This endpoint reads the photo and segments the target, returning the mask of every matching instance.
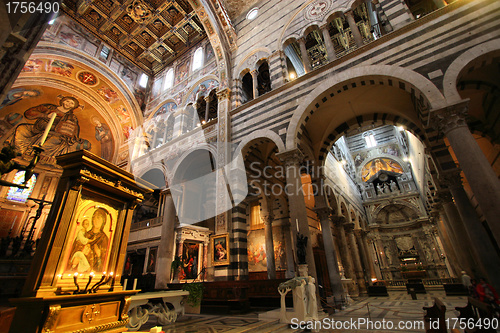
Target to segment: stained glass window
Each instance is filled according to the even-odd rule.
[[[10,200],[19,202],[23,203],[27,201],[28,198],[31,194],[35,185],[37,178],[37,174],[33,174],[29,181],[27,183],[28,188],[24,189],[16,187],[10,187],[7,195],[7,199]],[[25,171],[18,171],[15,175],[13,183],[18,184],[23,184],[24,180]]]

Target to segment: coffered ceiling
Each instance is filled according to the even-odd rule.
[[[116,51],[143,69],[151,74],[156,74],[188,50],[193,45],[205,38],[206,34],[201,23],[187,0],[93,0],[63,0],[63,9],[65,13],[84,26]]]

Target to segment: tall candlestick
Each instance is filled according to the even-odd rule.
[[[296,220],[296,227],[298,233],[299,231],[299,223],[297,218]]]
[[[84,290],[84,292],[85,294],[91,282],[94,275],[94,272],[91,272],[89,275],[88,283],[87,284]]]
[[[133,283],[133,287],[132,290],[136,290],[137,282],[137,278],[135,278]]]
[[[15,216],[14,220],[11,226],[10,230],[12,230],[14,226],[17,219],[17,216]]]
[[[40,142],[40,146],[43,146],[48,136],[50,130],[52,126],[57,115],[55,111],[54,113],[52,113],[46,128],[41,138]]]
[[[73,279],[74,281],[74,283],[77,288],[75,292],[73,293],[75,294],[79,293],[80,289],[80,288],[77,282],[78,273],[74,273]]]

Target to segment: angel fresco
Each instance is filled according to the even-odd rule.
[[[79,138],[80,128],[78,120],[73,111],[81,105],[75,97],[65,96],[60,99],[59,105],[51,104],[43,104],[29,108],[23,113],[26,120],[35,120],[35,123],[22,123],[16,126],[11,141],[21,153],[25,153],[34,145],[39,145],[42,136],[52,113],[56,112],[56,117],[48,136],[43,146],[45,155],[56,156],[78,150],[83,149],[90,149],[91,145],[89,141]]]

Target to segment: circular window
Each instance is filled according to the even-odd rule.
[[[258,8],[254,8],[250,10],[247,14],[246,18],[249,20],[251,20],[255,19],[258,15]]]

